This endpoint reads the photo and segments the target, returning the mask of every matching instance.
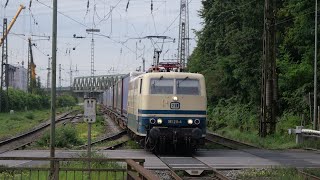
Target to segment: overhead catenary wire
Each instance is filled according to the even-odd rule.
[[[96,15],[98,21],[95,22],[97,27],[98,25],[100,20],[107,20],[111,18],[111,13],[115,10],[119,13],[119,12],[123,14],[124,10],[124,6],[122,6],[126,3],[122,1],[122,4],[119,0],[118,2],[120,2],[120,4],[121,8],[116,9],[117,8],[112,7],[105,12],[110,13],[110,17],[106,13],[105,15],[101,14],[101,11],[97,12]],[[131,43],[126,44],[122,43],[122,39],[118,38],[116,33],[114,37],[107,37],[106,39],[110,40],[114,43],[119,44],[122,48],[123,46],[124,54],[127,49],[130,53],[134,53],[136,51],[131,49]],[[134,27],[134,24],[133,26],[131,25],[134,31],[129,31],[128,37],[132,36],[132,32],[136,33],[137,37],[141,37],[144,32],[147,34],[149,35],[151,34],[147,32],[153,32],[152,23],[149,21],[147,25],[150,27],[146,28],[143,28],[143,32],[139,32],[141,28],[140,26],[137,32],[136,27],[138,28],[138,26]],[[77,24],[82,24],[81,26],[85,27],[86,23],[83,22],[81,18],[78,20],[77,17],[71,16],[67,13],[61,12],[60,10],[59,14],[64,16],[73,21],[75,20]],[[153,17],[154,21],[153,26],[158,23],[154,20],[158,19],[155,13],[158,8],[159,10],[159,8],[158,4],[153,4],[155,5],[153,11]],[[163,30],[163,26],[156,26],[155,30],[157,34],[162,32]],[[131,1],[129,6],[130,10],[134,7],[133,5],[135,1]],[[114,5],[116,4],[115,0],[113,1],[107,1]],[[47,2],[45,1],[41,0],[39,1],[45,4]],[[138,51],[144,46],[139,46]],[[36,1],[36,4],[32,4],[34,8],[37,3]],[[149,44],[147,47],[142,49],[148,49]],[[146,42],[142,41],[140,41],[144,44]],[[171,26],[168,28],[170,31]],[[92,4],[90,4],[92,10]],[[138,52],[139,56],[141,52]],[[35,17],[37,18],[37,14],[35,14],[36,16]],[[115,15],[117,15],[118,16],[116,12]],[[103,35],[102,33],[99,34]],[[103,16],[98,16],[101,15]],[[37,32],[39,31],[34,31]],[[64,37],[67,38],[69,37]],[[70,39],[72,38],[71,36]]]

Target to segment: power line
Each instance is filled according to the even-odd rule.
[[[64,16],[77,23],[85,27],[89,27],[88,26],[71,17],[59,11],[58,12],[58,13]],[[43,5],[44,6],[49,7],[47,8],[53,9],[51,6],[47,5],[44,3],[38,0],[35,2],[37,2]]]

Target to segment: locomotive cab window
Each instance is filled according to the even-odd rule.
[[[176,82],[176,88],[177,94],[186,95],[200,95],[200,85],[199,80],[194,79],[190,79],[186,78],[184,79],[177,79]]]
[[[151,79],[150,84],[150,93],[153,94],[173,94],[174,86],[174,80],[172,79],[166,79],[161,78],[157,79]]]

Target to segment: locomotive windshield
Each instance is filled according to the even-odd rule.
[[[188,79],[187,78],[183,79],[177,79],[176,82],[176,88],[177,94],[186,95],[199,95],[200,93],[200,89],[199,80],[192,79]]]
[[[152,94],[169,94],[188,95],[200,95],[200,84],[199,80],[195,79],[191,79],[187,78],[183,79],[165,79],[161,78],[159,79],[151,79],[151,83],[150,92]]]
[[[165,79],[159,78],[161,79],[151,79],[151,94],[173,94],[174,84],[174,80],[172,79]]]

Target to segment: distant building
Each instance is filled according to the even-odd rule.
[[[27,69],[20,65],[14,66],[9,64],[8,69],[9,87],[13,87],[14,89],[18,89],[26,92],[28,89],[27,78],[28,80],[27,73]]]

